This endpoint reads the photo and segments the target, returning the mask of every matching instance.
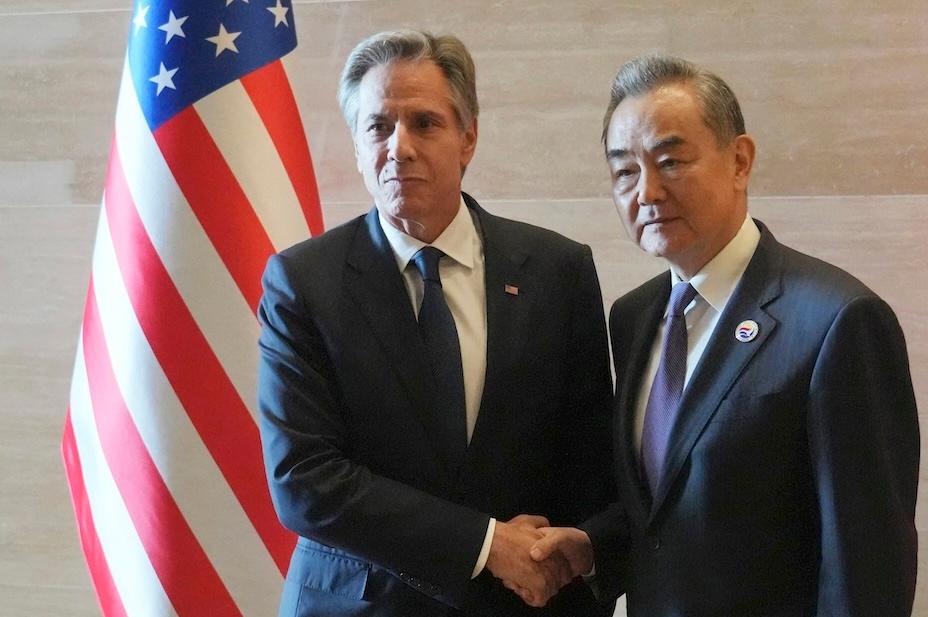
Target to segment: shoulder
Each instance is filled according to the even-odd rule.
[[[480,231],[483,238],[483,250],[488,263],[510,263],[521,269],[526,276],[534,277],[551,285],[551,290],[562,289],[563,284],[573,284],[598,289],[599,285],[591,249],[588,245],[578,242],[552,230],[528,223],[491,214],[478,205],[472,198],[465,194],[467,205],[476,213]]]
[[[498,251],[510,254],[514,257],[522,256],[529,257],[537,263],[571,263],[576,264],[587,261],[592,262],[592,253],[589,246],[569,238],[557,232],[539,226],[489,213],[468,197],[469,205],[476,210],[483,237],[485,241],[485,250],[489,252]]]
[[[880,301],[879,296],[860,280],[840,267],[778,243],[775,248],[780,257],[784,296],[800,302],[813,301],[821,308],[829,307],[835,311],[855,301]]]
[[[262,279],[265,296],[281,293],[285,295],[292,295],[297,287],[305,291],[319,289],[329,293],[340,285],[343,268],[355,238],[365,227],[363,214],[318,236],[304,240],[273,255],[267,261]]]
[[[613,302],[610,315],[612,319],[620,318],[626,315],[635,315],[648,306],[669,293],[670,284],[669,271],[665,271],[621,296]]]
[[[324,260],[331,260],[346,253],[357,233],[363,229],[366,215],[361,215],[353,219],[331,229],[320,235],[302,241],[279,252],[275,257],[285,263]]]
[[[783,246],[784,254],[784,298],[789,298],[797,313],[812,319],[819,315],[832,333],[850,330],[860,333],[867,331],[880,332],[879,338],[887,337],[886,327],[893,331],[899,330],[898,318],[887,302],[861,281],[846,271],[832,264]]]
[[[572,257],[577,259],[585,255],[592,254],[589,246],[569,238],[555,231],[520,221],[490,215],[493,219],[487,222],[496,227],[496,231],[506,239],[508,243],[534,255],[546,255],[559,258]]]
[[[319,282],[328,277],[336,276],[340,272],[357,235],[364,232],[366,228],[365,221],[367,215],[362,215],[333,228],[320,235],[307,239],[285,249],[270,257],[267,263],[264,276],[265,280],[272,278],[301,279],[305,276]]]
[[[866,332],[889,334],[895,339],[900,328],[894,312],[887,302],[860,280],[838,266],[778,243],[766,232],[739,288],[743,294],[746,289],[756,291],[766,312],[780,322],[790,325],[784,332],[790,332],[797,345],[820,346],[830,337],[853,337]]]

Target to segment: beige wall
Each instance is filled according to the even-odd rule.
[[[809,0],[684,2],[512,1],[363,1],[297,2],[298,64],[292,75],[307,126],[326,216],[330,226],[367,209],[367,199],[353,165],[349,140],[334,103],[337,72],[349,48],[367,33],[405,25],[457,33],[470,47],[477,62],[482,111],[478,152],[464,184],[494,212],[543,224],[592,245],[607,303],[661,268],[625,241],[608,197],[607,176],[597,141],[610,78],[621,62],[644,51],[669,51],[703,63],[727,79],[741,98],[748,124],[760,147],[750,207],[785,242],[850,270],[885,297],[896,310],[907,335],[919,404],[928,415],[928,129],[928,3]],[[78,546],[58,449],[85,290],[129,19],[128,0],[4,0],[0,5],[0,604],[5,615],[98,615]],[[918,518],[922,570],[928,559],[928,480],[922,472]],[[920,579],[915,614],[928,617],[928,590]]]

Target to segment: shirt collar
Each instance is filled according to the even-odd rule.
[[[469,269],[473,268],[475,259],[474,255],[476,234],[476,229],[467,207],[461,199],[456,215],[445,229],[431,245],[439,249],[450,258]],[[422,248],[429,245],[393,227],[378,210],[379,221],[393,252],[400,271],[404,271],[416,253]]]
[[[748,216],[733,239],[689,281],[704,300],[717,312],[721,312],[740,280],[755,251],[760,239],[760,233],[752,218]],[[671,268],[672,285],[682,281],[681,277]]]

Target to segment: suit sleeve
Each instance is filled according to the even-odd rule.
[[[839,313],[826,336],[811,380],[808,419],[809,448],[820,515],[821,555],[818,594],[818,615],[907,617],[911,614],[915,588],[917,543],[914,519],[919,459],[919,427],[903,334],[890,307],[876,296],[864,296],[852,301]]]
[[[564,440],[562,464],[565,474],[564,490],[568,492],[563,500],[565,507],[553,523],[575,525],[604,507],[616,497],[612,477],[610,415],[611,407],[612,383],[609,366],[607,336],[600,287],[589,247],[584,246],[572,295],[573,303],[566,367],[567,393],[562,420],[561,434]]]
[[[259,345],[258,396],[262,442],[271,495],[282,523],[297,534],[345,551],[393,571],[429,582],[432,586],[423,590],[432,595],[455,594],[468,583],[484,540],[490,517],[371,472],[356,459],[340,409],[338,384],[326,350],[328,343],[313,322],[313,315],[291,283],[285,259],[275,255],[269,262],[263,279],[264,293],[259,309],[261,328]]]
[[[596,394],[587,396],[587,400],[593,399],[601,412],[595,432],[598,436],[593,449],[588,449],[583,458],[590,469],[589,475],[600,483],[586,490],[596,498],[589,498],[585,503],[589,506],[581,514],[579,528],[589,536],[593,546],[596,575],[592,586],[601,602],[610,602],[624,593],[625,559],[628,537],[624,511],[618,500],[614,477],[612,441],[613,431],[613,410],[611,379],[604,396],[598,385],[585,385],[586,390]],[[602,337],[606,340],[604,318],[602,325],[595,319],[585,317],[591,333],[603,330]],[[588,350],[587,356],[596,358],[595,367],[600,368],[599,347],[592,347],[595,353]],[[607,348],[602,352],[605,356],[601,361],[608,373],[609,361]],[[596,287],[597,302],[601,303],[598,281]],[[584,444],[576,444],[577,449],[582,449]],[[614,326],[615,314],[610,317]],[[600,486],[599,491],[595,492],[595,486]],[[582,362],[574,365],[583,367]],[[588,332],[587,338],[592,338]]]
[[[625,592],[625,579],[627,575],[628,547],[628,534],[625,513],[620,503],[614,502],[578,526],[590,537],[594,552],[595,578],[595,593],[602,603],[613,601]]]

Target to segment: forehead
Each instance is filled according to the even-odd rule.
[[[367,71],[360,82],[359,95],[359,102],[362,110],[371,106],[378,107],[388,103],[397,103],[416,102],[420,104],[440,104],[450,100],[450,89],[446,78],[439,66],[430,60],[411,61],[407,60],[400,60],[375,66]]]
[[[707,138],[712,138],[712,133],[705,123],[695,89],[687,84],[666,84],[644,94],[626,98],[616,107],[609,124],[606,137],[607,150],[628,150],[649,149],[673,137],[675,142],[698,143]]]

